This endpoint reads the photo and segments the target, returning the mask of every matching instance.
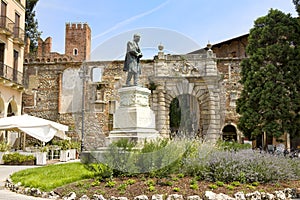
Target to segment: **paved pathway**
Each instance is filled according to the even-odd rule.
[[[27,168],[38,167],[36,166],[15,166],[9,165],[11,166],[4,165],[0,165],[0,200],[45,200],[44,198],[40,198],[29,196],[19,194],[12,192],[4,187],[5,183],[5,181],[9,176],[11,174],[20,170],[27,169]]]

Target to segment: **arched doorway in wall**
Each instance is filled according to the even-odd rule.
[[[195,138],[198,136],[199,128],[200,110],[198,101],[196,97],[189,94],[183,94],[173,98],[173,99],[170,104],[169,109],[169,115],[170,125],[171,137],[176,137]]]
[[[235,126],[231,124],[229,124],[225,126],[224,127],[222,130],[223,140],[226,141],[237,141],[237,130]]]
[[[17,106],[17,105],[15,101],[13,100],[8,104],[7,111],[7,117],[13,116],[17,115],[17,109],[18,111]]]

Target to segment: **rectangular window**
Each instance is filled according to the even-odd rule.
[[[3,64],[4,62],[5,48],[5,43],[0,43],[0,64]]]
[[[7,4],[3,1],[1,1],[1,9],[0,13],[1,12],[0,27],[5,28],[6,28],[6,22],[7,8]]]
[[[4,76],[4,68],[5,70],[4,65],[4,57],[5,53],[4,55],[5,51],[5,45],[4,43],[0,43],[0,76]]]
[[[20,38],[19,33],[20,35],[20,29],[19,31],[20,27],[20,15],[17,13],[15,13],[15,21],[14,34],[15,38]]]
[[[14,53],[13,57],[14,55],[13,62],[13,81],[17,82],[18,80],[18,64],[19,52],[15,50],[14,49]]]

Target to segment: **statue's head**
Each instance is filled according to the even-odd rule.
[[[140,40],[140,35],[138,34],[134,34],[133,39],[135,42],[139,42]]]

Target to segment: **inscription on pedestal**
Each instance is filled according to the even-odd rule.
[[[119,89],[120,99],[120,107],[116,111],[114,116],[114,120],[113,131],[111,131],[108,138],[109,142],[124,138],[131,139],[135,141],[143,141],[146,139],[156,139],[158,136],[158,131],[155,130],[155,114],[151,109],[149,105],[149,96],[151,92],[149,89],[136,86],[134,87],[124,87]]]

